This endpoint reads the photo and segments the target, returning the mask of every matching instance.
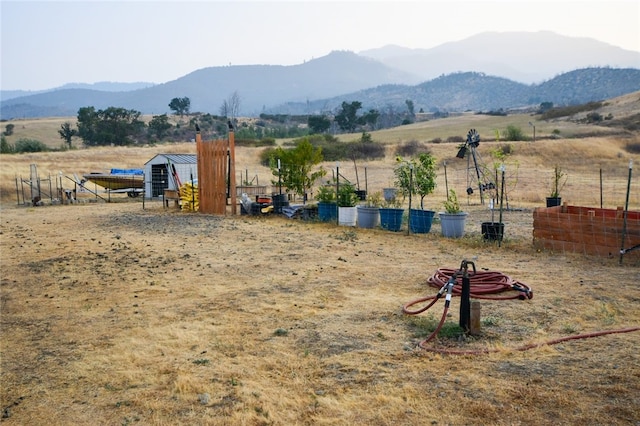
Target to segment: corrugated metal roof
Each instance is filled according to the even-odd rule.
[[[145,163],[145,165],[152,162],[159,157],[164,157],[165,161],[162,162],[166,163],[166,159],[172,163],[177,164],[197,164],[197,156],[194,154],[158,154],[150,160]]]

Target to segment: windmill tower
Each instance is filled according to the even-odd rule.
[[[496,185],[491,175],[487,173],[487,168],[482,159],[479,152],[476,152],[480,142],[480,136],[476,129],[470,129],[468,133],[465,144],[461,146],[456,156],[458,158],[463,159],[467,157],[467,194],[472,195],[474,191],[474,185],[478,187],[481,204],[484,204],[484,196],[486,191],[492,191],[496,189]],[[467,151],[470,153],[467,156]]]

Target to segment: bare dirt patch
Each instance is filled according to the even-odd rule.
[[[618,265],[617,259],[586,258],[578,255],[538,252],[531,245],[531,211],[505,212],[508,237],[501,247],[481,241],[478,224],[486,218],[486,209],[471,209],[468,235],[457,241],[441,238],[436,224],[429,235],[410,235],[274,217],[232,216],[220,217],[166,210],[158,203],[132,202],[31,208],[2,208],[0,305],[2,330],[0,400],[6,424],[357,424],[636,424],[640,419],[640,374],[637,332],[582,339],[520,352],[512,348],[567,336],[640,326],[639,265]],[[482,301],[483,333],[475,339],[440,338],[433,347],[497,349],[494,353],[461,357],[432,353],[416,347],[425,334],[424,324],[439,320],[443,302],[416,318],[401,314],[401,305],[415,298],[436,293],[425,281],[438,267],[456,267],[462,259],[474,259],[478,267],[498,270],[533,287],[533,300]],[[447,323],[457,324],[459,303],[454,299]]]

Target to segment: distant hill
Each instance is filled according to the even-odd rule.
[[[175,80],[161,84],[137,87],[133,90],[115,90],[135,87],[110,83],[88,85],[72,84],[50,91],[7,98],[3,91],[0,113],[2,119],[54,116],[75,116],[80,107],[93,106],[98,109],[116,106],[156,115],[171,112],[167,105],[175,97],[188,97],[191,101],[191,111],[218,114],[223,101],[236,92],[240,97],[240,115],[257,117],[261,112],[301,114],[331,111],[340,105],[341,100],[360,100],[365,108],[404,107],[406,99],[412,99],[417,110],[483,110],[516,108],[548,101],[558,105],[571,104],[614,97],[640,89],[640,53],[627,51],[591,39],[578,39],[541,31],[541,33],[486,33],[458,42],[447,43],[432,49],[410,49],[394,46],[364,52],[360,55],[346,51],[335,51],[326,56],[293,66],[258,65],[211,67],[200,69]],[[547,80],[529,85],[514,77],[532,73],[546,73]],[[603,66],[579,67],[584,62]],[[550,74],[559,69],[568,71]]]
[[[406,111],[405,100],[412,100],[415,111],[424,110],[425,112],[480,111],[504,110],[527,107],[534,107],[543,102],[551,102],[556,106],[578,104],[615,97],[640,90],[640,70],[631,69],[590,68],[568,72],[539,85],[527,85],[502,78],[475,72],[456,73],[434,79],[415,86],[401,85],[386,85],[307,103],[287,103],[271,109],[270,113],[290,114],[323,113],[332,111],[344,102],[360,101],[364,110],[372,109]]]
[[[415,76],[391,68],[375,60],[344,51],[335,51],[326,56],[299,65],[287,66],[259,65],[215,67],[200,69],[176,80],[146,88],[127,92],[104,92],[82,89],[67,89],[10,99],[1,103],[1,114],[4,119],[13,117],[12,112],[17,105],[22,105],[22,116],[32,116],[26,110],[25,105],[33,105],[34,112],[59,108],[74,116],[80,107],[92,105],[98,109],[116,106],[137,110],[147,114],[171,113],[168,103],[175,97],[188,97],[191,101],[191,111],[206,112],[217,114],[224,100],[237,91],[241,99],[241,114],[249,116],[258,115],[268,107],[290,101],[301,102],[389,83],[418,82]]]
[[[112,82],[99,82],[91,84],[83,83],[68,83],[62,86],[55,88],[46,90],[32,91],[18,90],[0,91],[0,100],[4,101],[15,98],[39,94],[64,89],[85,89],[112,92],[122,92],[135,90],[150,87],[155,85],[155,83],[143,82],[124,83]]]
[[[538,32],[485,32],[459,41],[446,43],[430,49],[412,49],[391,45],[376,49],[359,52],[360,55],[373,58],[393,67],[418,76],[422,81],[457,72],[474,71],[505,78],[515,81],[529,84],[538,83],[575,69],[601,67],[626,68],[640,68],[640,52],[626,50],[590,38],[567,37],[548,31]]]

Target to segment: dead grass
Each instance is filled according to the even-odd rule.
[[[274,218],[208,216],[164,210],[159,204],[117,203],[36,208],[4,208],[2,212],[2,347],[1,402],[15,424],[127,424],[382,424],[570,424],[592,422],[623,425],[638,421],[639,369],[634,333],[581,340],[515,353],[513,347],[573,334],[638,325],[638,268],[618,266],[616,261],[536,252],[525,229],[513,232],[502,248],[482,243],[476,232],[458,241],[445,240],[435,233],[417,236]],[[530,301],[482,301],[483,336],[466,342],[444,340],[434,346],[465,348],[502,348],[498,353],[457,358],[419,350],[413,317],[402,316],[400,307],[409,300],[436,292],[425,285],[426,278],[439,267],[456,267],[461,259],[474,257],[479,267],[495,268],[534,287],[535,297]],[[530,213],[508,212],[508,223],[529,222]],[[442,303],[423,315],[440,319]],[[454,298],[450,323],[457,323],[458,302]]]
[[[546,176],[556,161],[566,165],[573,180],[584,175],[597,164],[622,170],[623,184],[629,157],[640,165],[640,158],[625,154],[623,141],[612,137],[516,143],[512,160],[524,174],[511,201],[522,209],[505,212],[506,238],[501,248],[481,240],[479,224],[492,214],[474,198],[465,207],[470,213],[466,237],[455,241],[442,238],[435,223],[432,233],[418,236],[272,217],[234,216],[218,217],[166,209],[158,202],[86,203],[64,206],[16,207],[14,175],[28,175],[28,164],[37,163],[41,173],[77,173],[114,167],[139,167],[158,152],[193,152],[190,143],[147,148],[102,149],[1,157],[0,290],[0,402],[6,424],[206,424],[210,425],[467,424],[525,425],[592,424],[628,425],[640,422],[640,356],[637,350],[638,332],[575,340],[520,352],[513,348],[567,336],[640,325],[639,300],[640,265],[578,255],[538,251],[532,247],[532,210],[546,193]],[[433,348],[497,349],[490,354],[456,357],[422,350],[415,347],[425,334],[424,324],[440,320],[443,302],[416,318],[402,315],[401,306],[413,299],[436,293],[425,281],[439,267],[457,267],[462,259],[473,259],[479,268],[498,270],[533,287],[532,301],[482,301],[482,335],[471,340],[439,338]],[[358,166],[367,168],[369,191],[389,186],[394,162],[391,141],[387,158]],[[237,151],[237,168],[268,182],[270,172],[257,164],[258,148],[242,148]],[[451,143],[430,146],[439,162],[448,161],[449,179],[459,179]],[[437,210],[444,196],[443,180],[427,202]],[[587,200],[591,190],[566,188],[568,199]],[[459,299],[454,299],[446,325],[458,323]],[[340,167],[352,180],[355,174],[345,163]],[[483,142],[479,148],[489,150],[492,144]]]

